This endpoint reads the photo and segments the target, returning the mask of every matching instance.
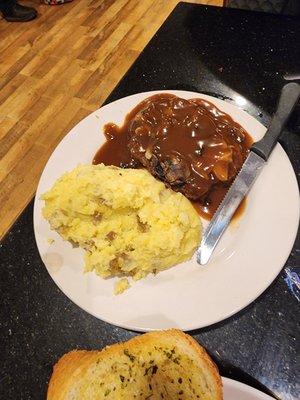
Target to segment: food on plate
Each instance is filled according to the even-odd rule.
[[[43,211],[43,215],[53,229],[59,233],[63,239],[68,241],[74,246],[79,246],[85,250],[85,271],[94,271],[103,278],[118,276],[130,276],[135,280],[145,277],[148,273],[156,273],[188,259],[192,256],[197,246],[200,242],[201,230],[200,220],[197,213],[191,203],[180,193],[167,189],[163,183],[153,178],[148,171],[140,169],[125,169],[101,165],[82,165],[67,173],[57,180],[52,188],[41,197],[46,202]],[[117,293],[128,287],[128,283],[124,281],[114,288]]]
[[[114,289],[114,294],[120,294],[122,293],[130,287],[130,284],[127,278],[123,278],[116,282]]]
[[[55,366],[48,386],[47,400],[94,400],[98,399],[117,400],[121,399],[186,400],[198,399],[205,400],[222,400],[222,384],[218,370],[204,349],[190,336],[178,330],[171,330],[147,333],[120,344],[115,344],[100,351],[93,351],[75,350],[64,355]]]
[[[150,97],[140,103],[128,114],[122,128],[112,123],[105,125],[104,130],[107,141],[99,150],[94,158],[94,164],[102,163],[127,168],[145,168],[154,176],[162,181],[169,187],[184,194],[188,198],[199,203],[199,207],[202,211],[202,215],[211,217],[243,163],[253,141],[246,131],[228,115],[206,100],[202,99],[194,99],[186,100],[170,94],[159,94]]]

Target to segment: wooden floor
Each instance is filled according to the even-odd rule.
[[[30,23],[8,23],[0,18],[0,238],[3,236],[34,195],[41,172],[53,149],[67,132],[79,121],[92,111],[98,108],[115,86],[178,2],[173,0],[77,0],[61,6],[49,6],[41,4],[36,0],[30,0],[22,4],[33,5],[38,11],[39,17]],[[223,0],[192,1],[191,2],[214,5],[222,5]]]

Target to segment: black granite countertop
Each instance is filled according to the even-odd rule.
[[[288,17],[180,3],[109,97],[107,102],[141,91],[164,89],[179,89],[196,91],[216,96],[234,103],[238,94],[247,100],[244,109],[266,125],[275,107],[279,92],[287,77],[300,73],[300,26],[298,20]],[[0,329],[1,360],[0,379],[0,399],[42,399],[46,397],[47,384],[53,365],[62,354],[74,348],[96,349],[115,342],[133,337],[136,333],[112,326],[97,319],[78,308],[57,288],[44,267],[37,251],[33,231],[31,202],[0,245],[0,278],[1,290]],[[300,315],[299,268],[299,235],[291,254],[284,268],[273,284],[255,302],[233,317],[213,326],[190,333],[216,357],[222,373],[230,375],[230,368],[221,359],[234,365],[249,375],[249,381],[253,377],[270,389],[283,400],[295,400],[299,398],[299,364],[296,358],[300,342],[299,327]],[[299,149],[300,111],[298,105],[281,140],[296,172],[300,171]],[[234,369],[233,376],[239,377]]]

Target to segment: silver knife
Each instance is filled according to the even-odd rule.
[[[203,236],[201,244],[197,251],[197,262],[204,266],[209,260],[213,251],[222,235],[231,221],[231,219],[240,203],[247,194],[262,170],[276,144],[286,122],[298,100],[300,93],[300,85],[293,82],[285,85],[282,89],[277,109],[263,138],[259,141],[253,144],[247,157],[242,167],[221,203],[217,209]]]

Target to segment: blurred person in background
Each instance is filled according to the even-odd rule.
[[[9,22],[23,22],[30,21],[37,17],[37,12],[34,8],[26,6],[24,6],[18,3],[17,0],[0,0],[0,10],[4,19]]]
[[[30,21],[37,17],[37,12],[34,8],[26,6],[19,4],[17,0],[0,0],[0,11],[4,19],[9,22],[23,22]],[[41,0],[42,3],[49,5],[58,5],[66,3],[73,1],[74,0]]]

